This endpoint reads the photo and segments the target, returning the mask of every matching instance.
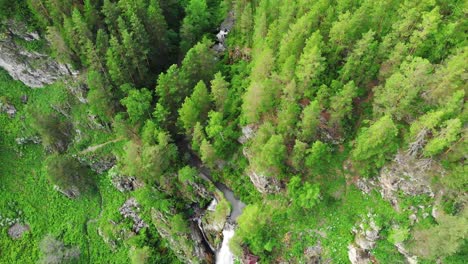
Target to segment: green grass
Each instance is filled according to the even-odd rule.
[[[16,145],[15,138],[28,133],[26,126],[20,121],[25,114],[25,108],[20,100],[21,94],[28,94],[30,103],[46,104],[49,93],[48,87],[41,89],[30,89],[19,82],[11,79],[4,71],[0,71],[0,95],[17,108],[18,112],[15,118],[11,119],[4,113],[0,113],[0,214],[4,216],[15,216],[21,218],[20,222],[28,224],[31,231],[18,240],[13,240],[7,236],[8,226],[0,227],[0,263],[36,263],[40,256],[38,245],[45,235],[51,234],[57,237],[66,244],[78,246],[81,250],[80,263],[128,263],[127,249],[123,246],[114,253],[98,234],[99,221],[87,224],[88,220],[98,218],[101,199],[99,194],[87,194],[75,200],[71,200],[54,190],[48,181],[43,166],[45,154],[41,145],[28,144],[23,146]],[[111,212],[115,213],[123,200],[123,196],[114,189],[105,175],[100,175],[97,182],[105,209],[103,216]],[[23,211],[20,216],[18,211]]]

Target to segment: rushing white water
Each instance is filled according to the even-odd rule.
[[[229,247],[229,242],[234,235],[234,229],[232,226],[228,225],[223,231],[223,240],[222,245],[219,251],[216,255],[216,264],[233,264],[234,262],[234,256]]]
[[[213,199],[212,201],[207,208],[208,211],[215,211],[216,207],[218,203],[216,199]]]

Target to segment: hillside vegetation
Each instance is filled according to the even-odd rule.
[[[466,171],[467,97],[467,1],[411,0],[99,0],[0,0],[0,52],[7,54],[6,45],[24,53],[48,55],[71,74],[33,90],[0,69],[0,263],[196,263],[213,263],[222,241],[222,229],[235,222],[235,234],[228,246],[240,264],[250,257],[263,263],[465,263],[468,256],[468,175]],[[238,219],[225,219],[235,208],[230,197],[223,197],[227,188],[246,205]],[[19,238],[11,238],[11,227],[16,224],[28,228]],[[26,39],[19,32],[37,32],[39,38]],[[33,60],[24,63],[33,69],[40,64]],[[219,201],[216,209],[210,210],[212,199]]]

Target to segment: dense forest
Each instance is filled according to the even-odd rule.
[[[135,0],[0,0],[0,81],[0,263],[411,263],[466,263],[468,256],[468,174],[465,170],[468,146],[466,142],[468,111],[464,108],[468,90],[467,2],[459,0]]]

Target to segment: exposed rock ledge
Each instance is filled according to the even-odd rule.
[[[18,32],[18,28],[12,28],[16,25],[10,25],[11,27],[8,31],[8,33],[0,37],[0,67],[6,70],[13,79],[21,81],[26,85],[32,88],[38,88],[52,83],[66,76],[74,76],[79,73],[71,70],[67,65],[61,64],[51,59],[49,56],[35,52],[28,51],[14,42],[14,38],[22,38],[27,41],[31,41],[30,36],[34,36],[33,39],[38,35],[34,33],[27,34]]]

